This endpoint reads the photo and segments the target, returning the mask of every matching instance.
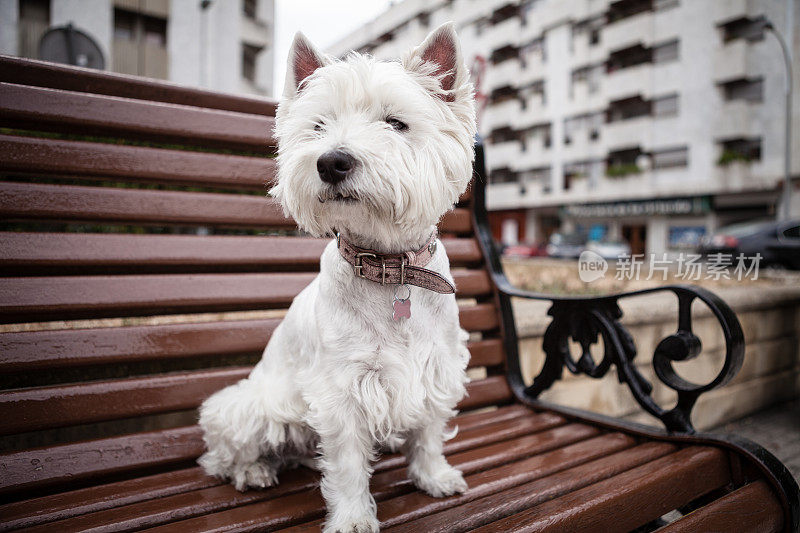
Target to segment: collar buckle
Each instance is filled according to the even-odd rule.
[[[359,252],[361,253],[356,253],[355,257],[354,272],[356,276],[361,278],[366,279],[366,277],[362,271],[363,263],[362,261],[363,257],[369,257],[377,259],[377,255],[373,253],[365,252]],[[382,259],[382,263],[384,263],[384,277],[385,275],[385,264]]]

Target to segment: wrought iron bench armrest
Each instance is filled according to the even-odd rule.
[[[661,420],[669,432],[687,434],[696,433],[691,421],[691,411],[700,394],[728,383],[740,371],[744,356],[744,338],[740,322],[729,306],[715,294],[700,287],[677,285],[597,297],[561,297],[530,292],[512,286],[504,274],[499,255],[493,244],[486,205],[486,179],[483,149],[480,140],[476,148],[476,180],[473,187],[473,221],[476,236],[487,262],[488,271],[499,291],[498,300],[503,322],[503,336],[507,359],[507,377],[512,390],[521,400],[533,400],[562,376],[564,366],[572,373],[584,373],[591,377],[600,378],[615,364],[620,383],[626,383],[637,402],[648,412]],[[653,355],[653,364],[656,376],[667,386],[678,393],[677,403],[672,409],[664,409],[651,397],[653,386],[634,366],[636,351],[632,337],[620,323],[622,312],[618,304],[619,299],[665,291],[673,292],[678,300],[678,331],[660,341]],[[552,306],[548,312],[553,317],[544,334],[543,347],[546,356],[543,368],[531,385],[524,384],[519,359],[516,329],[511,304],[511,297],[552,301]],[[673,367],[672,362],[691,360],[700,354],[702,344],[692,330],[691,306],[695,300],[703,301],[720,324],[725,340],[725,362],[717,376],[709,384],[699,385],[678,376]],[[603,339],[604,351],[600,364],[595,363],[589,351],[591,345],[597,343],[600,335]],[[569,338],[581,344],[582,353],[576,362],[569,352]]]
[[[700,287],[680,285],[674,285],[597,297],[561,297],[530,292],[512,286],[504,276],[495,272],[493,276],[501,294],[501,301],[513,297],[551,301],[552,306],[547,313],[553,317],[544,334],[543,347],[546,357],[543,368],[530,386],[523,385],[522,393],[529,398],[536,398],[562,376],[564,367],[574,374],[583,373],[594,378],[603,377],[613,364],[616,368],[619,381],[626,384],[641,407],[662,421],[669,433],[695,433],[691,420],[691,411],[700,394],[727,384],[740,371],[744,357],[744,338],[740,322],[730,307],[714,293]],[[676,332],[663,339],[656,347],[652,360],[655,373],[662,383],[677,392],[677,404],[669,410],[659,406],[652,397],[653,386],[637,369],[634,363],[636,349],[631,335],[620,323],[622,312],[618,304],[620,299],[650,294],[658,292],[672,292],[678,299],[678,327]],[[692,303],[696,300],[703,302],[719,322],[725,341],[725,360],[722,368],[712,381],[703,386],[684,379],[675,372],[673,362],[691,360],[700,354],[702,343],[692,330]],[[603,340],[604,350],[602,360],[597,364],[590,354],[590,346],[598,342],[600,335]],[[522,384],[519,362],[509,362],[510,379],[518,385]],[[576,361],[569,350],[569,338],[581,345],[581,354]]]

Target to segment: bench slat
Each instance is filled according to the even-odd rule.
[[[148,476],[88,487],[59,494],[45,496],[8,504],[0,505],[0,516],[4,517],[0,530],[31,526],[136,503],[220,485],[225,483],[205,474],[200,467],[192,467],[185,469],[172,471]],[[484,425],[530,416],[533,411],[520,405],[513,405],[486,412],[475,412],[459,415],[452,422],[462,431],[470,430]],[[381,470],[381,460],[375,465]]]
[[[131,434],[122,436],[0,454],[0,464],[5,465],[4,476],[0,477],[0,494],[16,491],[37,489],[90,478],[99,478],[115,473],[128,472],[133,473],[155,466],[166,467],[194,460],[203,452],[202,434],[198,425],[157,431]],[[452,453],[490,442],[502,440],[565,424],[565,419],[547,412],[520,419],[515,418],[479,426],[474,430],[464,430],[445,444],[445,450]],[[385,455],[381,463],[382,469],[396,468],[406,462],[401,455]]]
[[[730,482],[730,469],[726,455],[719,449],[710,448],[690,447],[571,493],[474,530],[483,533],[493,532],[550,531],[592,532],[601,531],[629,531],[641,526]]]
[[[22,219],[127,223],[203,225],[265,229],[269,227],[294,228],[295,222],[284,216],[281,208],[275,201],[258,196],[213,193],[181,192],[24,183],[2,182],[0,186],[0,216],[11,219]]]
[[[0,455],[0,461],[4,466],[4,474],[0,478],[0,494],[35,489],[62,483],[68,483],[93,477],[157,467],[166,467],[188,461],[201,455],[204,449],[201,432],[197,425],[164,430],[129,434],[116,437],[24,450]]]
[[[16,278],[0,278],[0,320],[5,322],[66,317],[72,319],[87,317],[131,316],[138,314],[152,315],[196,311],[218,311],[273,308],[288,306],[296,295],[314,279],[315,273],[272,273],[266,274],[246,273],[238,274],[133,275],[83,277],[79,276]],[[491,288],[487,273],[482,270],[454,270],[453,275],[456,282],[458,296],[470,297],[488,294]]]
[[[2,182],[0,186],[0,216],[11,219],[55,220],[68,221],[96,221],[122,223],[203,225],[263,229],[270,228],[296,228],[294,221],[284,216],[282,209],[274,199],[251,195],[164,191],[24,183]],[[439,226],[441,233],[468,233],[471,228],[471,216],[467,208],[458,208],[446,213]]]
[[[205,267],[223,271],[226,267],[246,268],[263,271],[281,267],[288,267],[318,270],[320,257],[330,240],[287,236],[208,236],[186,235],[132,235],[76,233],[24,233],[0,232],[0,248],[4,253],[2,270],[28,276],[32,268],[45,269],[50,266],[56,275],[67,267],[87,268],[92,267],[138,269],[165,267]],[[453,267],[480,263],[482,256],[475,239],[450,239],[444,238],[443,242]]]
[[[16,84],[51,88],[160,102],[170,103],[270,116],[275,116],[276,102],[269,99],[250,96],[226,94],[202,89],[177,85],[170,82],[98,70],[6,56],[0,56],[0,81],[8,82]]]
[[[451,531],[468,531],[503,517],[571,492],[596,482],[604,480],[635,467],[651,462],[674,451],[675,447],[666,443],[649,442],[608,455],[595,460],[555,472],[542,477],[536,469],[515,469],[515,475],[489,495],[442,511],[425,515],[392,527],[382,528],[382,531],[423,531],[427,533]]]
[[[108,524],[114,524],[113,529],[119,531],[150,527],[164,523],[268,500],[275,500],[285,495],[311,489],[318,484],[319,474],[307,470],[286,473],[278,486],[264,491],[249,491],[241,495],[228,485],[188,492],[175,496],[80,517],[51,525],[61,530],[85,530]],[[491,444],[450,455],[449,462],[467,474],[475,473],[479,468],[495,466],[552,450],[555,447],[566,446],[595,436],[598,431],[586,425],[572,424],[524,436],[497,444]],[[372,477],[371,491],[376,500],[384,500],[406,493],[413,488],[404,468],[379,473]],[[585,447],[572,455],[582,458],[595,456],[602,450],[616,449],[607,443],[607,439],[594,441],[594,450]],[[325,508],[320,493],[316,492],[308,499],[314,504],[307,509],[308,514],[319,514]],[[284,515],[291,514],[293,520],[299,519],[296,509],[284,508]],[[571,451],[566,452],[567,460],[572,459]],[[271,515],[270,519],[282,520],[277,516]],[[557,457],[551,456],[552,463],[558,461]]]
[[[579,441],[574,444],[566,443],[558,450],[533,453],[523,453],[535,437],[587,427],[572,424],[542,433],[488,446],[480,450],[484,456],[491,456],[493,449],[502,449],[510,456],[516,456],[511,462],[505,461],[499,465],[488,464],[493,468],[466,475],[469,489],[467,493],[447,498],[433,498],[419,491],[382,501],[378,505],[378,515],[382,528],[389,528],[428,514],[439,512],[529,481],[541,478],[632,447],[636,444],[631,437],[617,433],[603,435]],[[280,531],[318,531],[322,520],[291,527]],[[460,457],[473,454],[471,450],[451,457],[450,462],[458,461]]]
[[[39,130],[45,129],[70,133],[117,135],[150,141],[161,141],[212,146],[216,148],[232,147],[268,153],[268,146],[276,144],[273,137],[274,117],[172,104],[12,84],[0,82],[0,99],[4,103],[0,109],[0,123],[8,126]]]
[[[276,168],[275,159],[242,156],[90,142],[0,135],[0,170],[40,175],[45,174],[65,176],[73,176],[153,182],[162,184],[216,186],[226,188],[266,191],[268,183],[274,179]]]
[[[282,319],[277,318],[268,319],[117,327],[14,332],[0,333],[0,372],[21,372],[39,369],[50,369],[84,365],[116,364],[151,360],[255,353],[263,351],[272,333]],[[492,303],[460,308],[461,326],[469,331],[483,331],[497,328],[497,315]],[[471,366],[488,366],[501,364],[504,356],[501,339],[487,339],[469,344],[472,355]]]
[[[709,531],[747,533],[774,533],[783,530],[783,510],[773,491],[765,480],[760,480],[744,486],[703,507],[699,508],[658,530],[658,533],[688,533],[702,531]]]
[[[6,390],[0,393],[0,435],[5,435],[45,429],[164,413],[195,408],[211,394],[248,376],[253,367],[228,367],[208,370],[170,373],[161,375],[63,385]],[[467,396],[459,404],[459,409],[469,409],[489,405],[497,405],[508,401],[512,395],[503,376],[493,376],[467,384]]]
[[[183,521],[175,522],[156,528],[155,531],[206,531],[213,530],[226,523],[231,525],[233,530],[253,531],[258,528],[262,531],[267,528],[271,530],[297,522],[316,518],[323,514],[324,506],[319,492],[310,493],[306,492],[297,493],[233,508]],[[457,443],[458,436],[452,441],[453,445],[446,443],[444,447],[445,453],[449,455],[473,449],[479,446],[499,442],[507,442],[512,438],[537,432],[554,427],[547,424],[536,423],[535,419],[525,418],[518,421],[518,427],[506,434],[507,426],[494,425],[483,428],[487,433],[478,440],[474,439],[468,445],[462,441]],[[375,495],[380,499],[392,495],[391,490],[384,490]],[[373,479],[379,482],[381,477],[390,477],[399,473],[387,472],[387,476],[376,474]],[[498,433],[493,434],[488,433],[493,428],[497,428]]]

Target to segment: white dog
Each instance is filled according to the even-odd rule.
[[[211,396],[200,408],[200,421],[208,451],[198,460],[209,474],[231,480],[238,490],[274,485],[281,467],[312,462],[322,471],[321,489],[328,508],[325,532],[377,532],[376,504],[369,491],[371,463],[380,447],[401,448],[409,462],[408,474],[419,488],[438,498],[467,490],[462,473],[448,464],[442,452],[447,422],[466,390],[467,334],[461,330],[448,259],[434,228],[468,186],[472,173],[475,115],[472,89],[452,24],[445,24],[401,61],[380,61],[353,52],[344,62],[323,56],[298,32],[290,51],[284,96],[277,113],[278,182],[271,192],[302,228],[314,236],[341,234],[323,252],[319,276],[297,296],[249,377]]]

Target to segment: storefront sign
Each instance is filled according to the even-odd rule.
[[[562,208],[562,213],[568,217],[581,218],[634,217],[639,216],[670,215],[698,215],[708,213],[710,209],[710,196],[701,196],[703,197],[660,199],[596,204],[570,205]]]

